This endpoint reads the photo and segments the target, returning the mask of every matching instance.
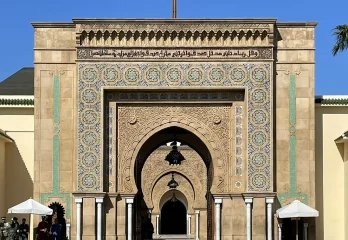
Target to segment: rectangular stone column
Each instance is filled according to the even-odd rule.
[[[103,197],[96,197],[97,209],[97,240],[102,240],[102,209]]]
[[[82,236],[81,227],[81,220],[82,208],[82,204],[83,200],[82,197],[75,197],[76,209],[76,240],[80,240],[82,239],[81,234]]]
[[[304,234],[303,232],[304,236],[304,240],[308,240],[308,223],[304,223],[303,228],[304,226],[303,230],[304,228]]]
[[[200,215],[200,210],[195,210],[196,218],[196,235],[195,239],[198,240],[199,240],[199,228],[200,224],[199,220],[201,219],[199,219]]]
[[[191,235],[191,215],[187,215],[187,235]]]
[[[278,240],[282,240],[282,223],[278,223]]]
[[[159,219],[160,215],[156,215],[156,235],[159,235]]]
[[[274,201],[274,197],[266,197],[267,211],[267,240],[272,240],[273,234],[273,229],[272,218],[273,220],[272,211],[272,205]]]
[[[250,240],[252,239],[251,224],[251,218],[252,220],[251,211],[252,207],[253,197],[245,197],[246,209],[246,236],[247,236],[246,240]]]
[[[215,238],[216,240],[220,240],[221,238],[221,210],[222,198],[216,198],[215,201],[215,225],[216,229],[215,232],[216,236]]]
[[[128,198],[126,199],[127,209],[127,240],[133,240],[133,234],[132,234],[133,229],[132,222],[133,224],[132,215],[133,211],[132,209],[134,201],[134,199],[132,198]]]
[[[70,235],[71,230],[70,232],[71,225],[72,224],[68,223],[66,225],[66,231],[67,239],[70,240],[71,238],[71,233]]]

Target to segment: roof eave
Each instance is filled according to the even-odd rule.
[[[348,131],[345,131],[343,134],[333,141],[335,141],[337,143],[344,143],[348,142]]]
[[[6,132],[0,129],[0,139],[4,140],[6,142],[14,142],[14,141],[11,137],[6,134]]]

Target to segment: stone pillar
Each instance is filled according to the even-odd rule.
[[[196,220],[196,232],[195,236],[196,235],[195,239],[198,240],[199,240],[199,231],[200,221],[199,223],[200,218],[199,220],[200,214],[200,210],[195,210]]]
[[[307,240],[308,238],[308,223],[304,223],[304,240]]]
[[[282,240],[282,223],[278,223],[278,240]]]
[[[215,200],[215,224],[216,228],[215,232],[216,236],[215,240],[220,240],[221,238],[221,210],[222,198],[218,198],[216,199]]]
[[[251,226],[251,222],[252,218],[251,213],[253,198],[251,197],[245,197],[246,209],[246,233],[247,237],[246,240],[250,240],[252,239]]]
[[[191,235],[191,215],[187,215],[187,235]]]
[[[148,217],[150,220],[151,222],[152,210],[153,209],[148,209]]]
[[[82,204],[83,200],[82,197],[75,197],[76,209],[76,240],[81,240],[82,238],[81,233],[82,235],[81,228],[81,222],[82,208]]]
[[[266,197],[267,211],[267,240],[272,240],[273,233],[273,229],[272,218],[273,218],[272,213],[272,206],[274,201],[274,197]]]
[[[102,209],[103,197],[96,197],[97,209],[97,240],[102,240]]]
[[[66,225],[66,231],[67,239],[70,240],[71,239],[70,230],[71,225],[72,224],[68,223]]]
[[[134,199],[132,198],[128,198],[126,199],[127,209],[127,240],[133,240],[132,231],[133,231],[132,222],[133,224],[132,215],[133,211],[132,209],[134,201]]]
[[[160,215],[156,215],[156,235],[159,235],[159,219]]]

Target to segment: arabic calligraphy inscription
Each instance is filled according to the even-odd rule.
[[[148,59],[272,59],[272,48],[247,49],[238,49],[234,48],[218,49],[174,49],[176,48],[168,49],[130,49],[108,48],[77,48],[77,58],[80,59]]]

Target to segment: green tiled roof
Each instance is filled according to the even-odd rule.
[[[0,105],[21,105],[30,106],[34,105],[34,99],[10,99],[2,98],[4,99],[0,99]]]
[[[318,97],[315,99],[315,103],[319,104],[328,105],[348,105],[348,97],[346,98],[326,98]]]

